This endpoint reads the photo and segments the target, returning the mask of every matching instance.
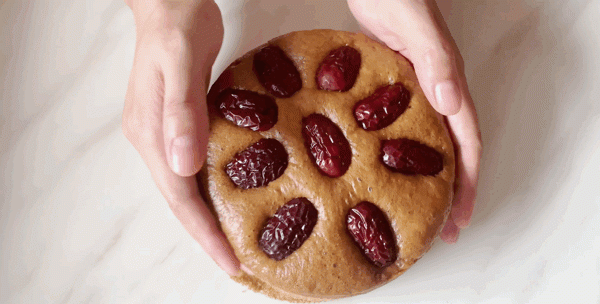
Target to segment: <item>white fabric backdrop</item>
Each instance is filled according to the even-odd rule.
[[[0,110],[0,303],[225,303],[276,302],[230,281],[180,226],[155,186],[143,162],[121,133],[121,112],[134,50],[135,35],[132,14],[121,1],[7,1],[1,5]],[[439,1],[466,63],[467,75],[480,118],[484,148],[479,194],[472,225],[461,234],[458,244],[451,246],[438,241],[429,253],[402,277],[368,294],[336,302],[339,303],[600,303],[600,40],[600,1],[460,0]],[[234,1],[220,0],[227,31],[224,44],[213,74],[217,76],[232,59],[266,40],[290,31],[317,28],[358,29],[344,1],[290,1],[262,0]]]

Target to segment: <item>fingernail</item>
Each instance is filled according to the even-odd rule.
[[[455,224],[461,229],[468,228],[470,224],[470,218],[462,217],[459,218],[454,220]]]
[[[461,105],[461,94],[459,89],[455,82],[450,80],[446,80],[437,84],[435,87],[435,94],[436,102],[442,114],[447,115],[453,115],[457,113],[460,109]]]
[[[242,270],[240,267],[239,262],[237,262],[237,259],[234,261],[225,257],[221,257],[221,258],[214,259],[220,267],[230,276],[235,277],[237,277],[243,274]]]
[[[240,264],[240,269],[244,272],[250,275],[254,275],[254,273],[248,268],[243,264]]]
[[[458,240],[460,234],[460,230],[458,229],[457,229],[456,234],[453,235],[450,239],[450,244],[455,244]]]
[[[171,152],[173,171],[178,174],[184,174],[188,171],[190,171],[193,166],[194,160],[194,153],[192,150],[192,138],[186,135],[173,139],[171,146]]]
[[[243,272],[240,268],[238,268],[234,270],[228,270],[227,272],[229,276],[236,277],[240,276],[244,273]]]
[[[455,224],[450,217],[445,224],[441,232],[440,236],[445,243],[449,244],[453,244],[457,242],[459,236],[460,230]]]
[[[453,244],[457,242],[459,237],[460,231],[460,229],[458,228],[454,228],[456,229],[452,231],[445,235],[444,236],[443,240],[448,244]]]
[[[472,213],[467,210],[463,210],[462,208],[454,208],[452,211],[452,217],[453,221],[457,227],[461,229],[469,227],[471,221],[471,217]]]

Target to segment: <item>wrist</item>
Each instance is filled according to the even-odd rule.
[[[166,15],[177,15],[180,19],[192,16],[196,12],[207,4],[216,6],[213,0],[124,0],[127,5],[132,10],[137,27],[147,22],[152,16],[156,17]]]

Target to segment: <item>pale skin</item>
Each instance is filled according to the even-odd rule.
[[[188,232],[226,273],[236,276],[247,270],[239,261],[216,221],[202,199],[194,176],[205,162],[208,136],[208,120],[205,100],[212,66],[220,49],[223,37],[223,26],[219,7],[211,0],[125,0],[134,13],[137,36],[135,57],[127,91],[123,115],[123,132],[144,160],[161,192],[176,216]],[[469,226],[475,200],[482,147],[476,112],[467,85],[462,58],[438,9],[434,0],[348,0],[348,5],[364,32],[411,60],[424,93],[434,108],[444,116],[452,137],[457,155],[457,177],[452,211],[439,237],[447,243],[456,243],[460,230]]]

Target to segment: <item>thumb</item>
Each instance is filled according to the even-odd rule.
[[[351,11],[360,24],[389,47],[399,52],[413,63],[420,84],[427,98],[435,109],[443,115],[452,115],[459,112],[464,97],[463,90],[466,86],[462,69],[462,60],[443,19],[434,1],[408,1],[386,0],[371,1],[363,0],[349,0],[348,3]]]
[[[204,72],[205,69],[192,67],[191,61],[185,55],[170,61],[163,69],[165,88],[163,110],[163,128],[165,151],[169,165],[174,172],[181,176],[190,176],[196,174],[201,168],[206,157],[208,134],[208,120],[206,102],[206,89],[208,72]]]
[[[407,49],[411,55],[417,77],[422,88],[427,98],[435,109],[440,113],[447,116],[456,114],[460,111],[464,97],[462,88],[466,88],[465,79],[461,72],[462,62],[460,55],[453,46],[453,42],[448,41],[449,37],[437,37],[433,38],[421,36],[422,40]]]

